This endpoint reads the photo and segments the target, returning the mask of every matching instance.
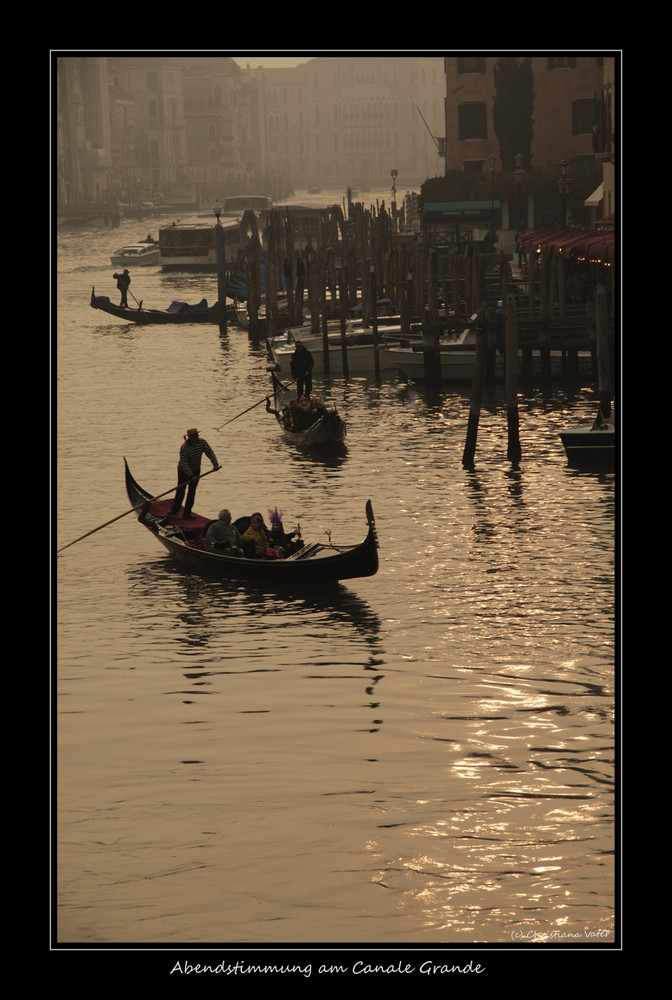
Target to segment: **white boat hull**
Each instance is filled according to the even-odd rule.
[[[347,347],[347,365],[349,374],[372,374],[375,370],[374,346],[370,344],[355,344]],[[271,348],[271,354],[280,374],[285,377],[291,377],[291,360],[294,354],[294,346]],[[338,345],[331,345],[329,349],[329,373],[335,375],[344,374],[344,365],[342,347]],[[324,372],[325,368],[324,359],[324,350],[321,344],[313,343],[304,338],[304,342],[312,355],[314,360],[314,371]],[[380,370],[393,370],[395,366],[389,363],[382,348],[379,348],[379,364]]]
[[[160,253],[158,246],[150,244],[142,244],[138,245],[130,245],[121,249],[111,256],[111,263],[113,267],[145,266],[158,266],[159,263]]]
[[[407,378],[416,381],[425,381],[425,365],[422,351],[416,351],[411,348],[391,347],[382,350],[386,357],[385,368],[395,367]],[[473,377],[475,357],[475,350],[441,351],[441,372],[440,377],[442,381],[471,381]],[[520,350],[518,370],[520,375],[526,373],[526,364],[531,364],[531,372],[534,376],[543,374],[541,352],[532,350],[529,361]],[[566,361],[561,351],[550,351],[551,378],[564,376]],[[579,352],[578,361],[578,375],[592,375],[592,359],[589,352]],[[494,377],[499,380],[503,380],[505,376],[505,359],[503,353],[497,352],[495,356]]]

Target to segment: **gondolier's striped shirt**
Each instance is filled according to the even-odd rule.
[[[188,440],[181,446],[179,454],[179,460],[178,467],[185,477],[190,478],[200,473],[202,453],[205,453],[215,467],[219,464],[213,450],[205,439],[199,438],[194,441]]]

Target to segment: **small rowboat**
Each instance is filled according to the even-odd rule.
[[[272,371],[273,396],[274,402],[273,409],[267,401],[267,411],[274,413],[286,441],[303,446],[328,445],[342,443],[346,436],[347,428],[336,409],[329,410],[319,403],[317,410],[302,410],[296,399],[296,393],[278,379]],[[306,421],[304,427],[302,421]]]
[[[95,296],[95,288],[92,288],[90,303],[92,308],[97,309],[126,321],[142,325],[163,324],[220,323],[220,316],[219,303],[209,306],[204,298],[199,304],[192,305],[175,300],[167,310],[150,309],[144,308],[142,302],[133,307],[124,307],[113,304],[107,296]],[[227,307],[227,320],[235,319],[235,314]]]
[[[138,519],[156,538],[176,560],[208,576],[216,576],[223,580],[244,580],[274,586],[333,583],[342,580],[375,575],[378,569],[378,543],[371,501],[366,502],[367,535],[361,543],[353,545],[335,545],[330,542],[306,544],[300,550],[284,559],[251,558],[231,556],[203,548],[202,539],[211,520],[194,513],[193,519],[187,520],[180,515],[170,515],[171,499],[155,499],[136,483],[125,460],[126,489],[131,504],[138,509]],[[241,518],[233,523],[248,522],[249,518]]]

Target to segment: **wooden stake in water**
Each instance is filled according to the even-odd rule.
[[[226,292],[227,288],[226,273],[226,258],[225,251],[224,230],[219,220],[215,226],[215,240],[217,263],[218,309],[219,315],[219,328],[220,334],[225,335],[227,331],[226,306]]]
[[[515,465],[519,464],[521,457],[521,451],[519,435],[519,418],[517,398],[518,340],[517,315],[517,307],[514,295],[510,292],[507,297],[505,309],[506,339],[506,367],[505,371],[506,389],[506,403],[508,434],[507,458]]]
[[[596,347],[597,353],[598,385],[601,415],[606,418],[610,416],[611,411],[612,389],[611,383],[608,332],[607,302],[605,285],[599,284],[595,290]]]
[[[468,468],[473,467],[484,384],[487,352],[487,330],[478,328],[478,312],[474,318],[476,335],[475,359],[472,380],[472,393],[466,440],[462,461],[464,466]]]

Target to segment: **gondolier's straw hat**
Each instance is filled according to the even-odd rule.
[[[198,435],[199,433],[198,429],[194,428],[188,429],[185,435],[185,440],[187,439],[186,438],[191,436]]]

